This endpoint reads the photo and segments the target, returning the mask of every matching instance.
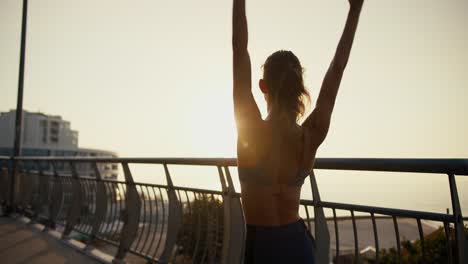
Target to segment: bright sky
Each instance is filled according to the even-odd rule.
[[[24,109],[59,115],[71,122],[72,128],[78,130],[81,147],[98,148],[116,151],[121,156],[141,157],[145,156],[234,157],[236,136],[232,109],[231,0],[169,1],[141,0],[124,1],[106,0],[31,0],[29,10]],[[468,89],[468,29],[468,0],[401,0],[371,1],[367,0],[364,7],[353,50],[340,90],[329,136],[319,151],[318,157],[395,157],[468,158]],[[247,2],[254,89],[254,94],[264,114],[265,104],[256,84],[261,75],[261,66],[268,55],[279,49],[290,49],[300,58],[306,70],[306,84],[315,99],[343,28],[348,7],[347,0],[251,0]],[[21,11],[21,0],[0,0],[0,112],[16,107]],[[445,200],[449,190],[444,188]]]

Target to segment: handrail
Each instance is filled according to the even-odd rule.
[[[387,215],[385,214],[391,214],[398,217],[408,218],[417,217],[427,220],[437,221],[444,222],[453,222],[454,220],[453,215],[421,211],[400,209],[381,207],[369,206],[349,204],[332,202],[325,201],[321,201],[320,204],[322,207],[329,208],[334,208],[338,210],[350,210],[357,211],[365,213],[371,213]],[[301,200],[301,205],[313,206],[314,201],[306,200]]]
[[[417,159],[413,158],[411,159],[389,158],[320,158],[316,160],[314,168],[319,169],[342,170],[378,171],[387,172],[403,172],[426,173],[437,173],[463,175],[468,175],[468,159]]]
[[[437,173],[461,175],[468,176],[468,159],[419,159],[413,158],[409,159],[391,158],[317,158],[313,169],[339,170],[380,171],[385,172],[403,172],[426,173]],[[45,157],[23,156],[14,158],[0,156],[0,159],[11,159],[25,161],[48,161],[71,162],[122,162],[140,164],[159,164],[182,165],[215,166],[228,166],[232,167],[237,166],[237,159],[233,158],[130,158],[84,157],[57,157],[51,156]]]

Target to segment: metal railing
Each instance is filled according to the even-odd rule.
[[[157,263],[242,263],[245,231],[240,195],[235,191],[230,169],[236,166],[236,159],[158,158],[73,158],[51,157],[0,157],[1,170],[0,181],[0,201],[14,205],[27,214],[35,221],[45,221],[50,228],[63,227],[62,237],[68,238],[72,232],[84,234],[89,245],[98,240],[116,247],[115,260],[123,260],[128,252]],[[354,262],[362,262],[356,223],[359,214],[368,214],[372,222],[375,251],[374,263],[380,263],[380,242],[377,230],[377,217],[386,216],[393,220],[398,262],[402,263],[402,238],[399,233],[398,218],[410,218],[416,220],[421,246],[421,256],[424,263],[428,256],[421,220],[439,221],[445,230],[449,263],[467,263],[468,247],[456,183],[454,175],[468,175],[468,160],[454,159],[317,159],[314,169],[433,173],[448,175],[453,214],[446,214],[321,201],[315,174],[311,174],[310,181],[313,200],[301,200],[305,221],[316,238],[316,263],[330,263],[333,258],[336,263],[341,256],[340,245],[340,233],[336,211],[341,210],[349,211],[353,229],[354,247]],[[222,191],[174,186],[170,170],[173,165],[209,166],[217,168]],[[166,184],[135,183],[129,164],[150,164],[164,168]],[[114,181],[103,179],[98,168],[99,163],[120,164],[125,181]],[[14,201],[9,201],[9,183],[14,166],[16,166]],[[81,175],[77,169],[81,164],[89,164],[93,175]],[[333,216],[327,219],[323,209],[332,210]],[[335,245],[331,245],[330,228],[334,231]],[[453,225],[454,235],[449,227]]]

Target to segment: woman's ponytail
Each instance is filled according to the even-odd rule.
[[[306,103],[309,99],[309,94],[304,86],[303,77],[303,69],[297,57],[290,51],[279,51],[272,54],[267,60],[264,66],[264,79],[269,88],[269,99],[271,104],[272,110],[281,114],[286,114],[287,116],[294,117],[296,121],[304,114]]]

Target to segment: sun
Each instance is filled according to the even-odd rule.
[[[233,109],[228,104],[216,103],[215,107],[213,107],[213,102],[208,98],[203,102],[199,102],[190,115],[200,117],[189,120],[190,131],[187,131],[186,136],[190,137],[187,141],[191,143],[190,151],[193,152],[193,156],[204,157],[236,157],[236,147],[237,133],[234,118]]]

